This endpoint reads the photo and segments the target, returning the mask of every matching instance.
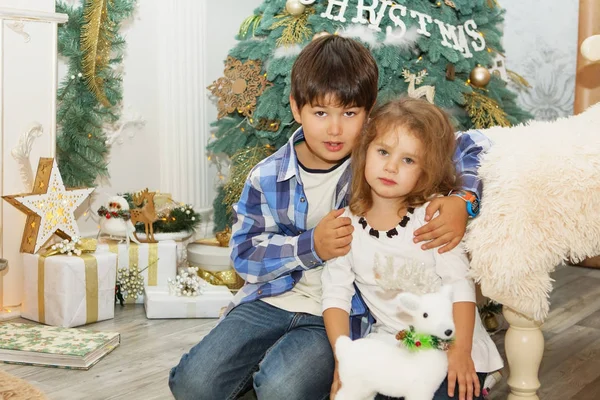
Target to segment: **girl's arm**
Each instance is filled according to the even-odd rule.
[[[458,400],[470,400],[480,395],[480,384],[471,355],[475,320],[475,303],[471,302],[456,302],[453,307],[453,313],[455,325],[455,341],[448,351],[448,395],[454,397],[456,385],[458,382]]]
[[[329,308],[323,312],[323,317],[328,338],[335,355],[335,341],[341,336],[350,336],[349,321],[349,313],[344,310],[337,308]]]
[[[344,256],[336,258],[327,262],[323,269],[321,278],[322,282],[322,297],[323,317],[327,335],[335,357],[335,366],[333,381],[330,392],[330,398],[334,399],[336,394],[340,387],[337,358],[335,355],[335,344],[338,338],[343,335],[350,336],[350,322],[349,315],[353,296],[355,292],[354,286],[355,276],[352,266],[352,251]]]
[[[349,316],[352,302],[352,298],[355,293],[354,283],[355,279],[355,275],[352,266],[352,251],[348,254],[328,261],[325,265],[321,276],[322,286],[322,306],[325,325],[330,343],[335,352],[335,342],[339,336],[344,335],[349,336],[350,330],[350,321]]]
[[[472,358],[472,348],[476,311],[475,303],[476,299],[474,282],[468,277],[469,261],[462,245],[460,245],[454,249],[444,254],[433,252],[436,264],[436,272],[442,279],[443,285],[451,285],[453,289],[453,314],[455,325],[455,341],[448,352],[448,395],[459,400],[470,400],[475,396],[479,396],[480,390],[480,384]],[[453,395],[458,382],[458,396]]]

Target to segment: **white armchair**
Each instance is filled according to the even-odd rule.
[[[509,399],[538,399],[536,392],[539,388],[538,371],[544,348],[544,340],[540,328],[549,311],[549,294],[552,289],[552,281],[549,275],[555,267],[570,259],[576,262],[600,254],[600,141],[600,104],[576,116],[551,122],[535,121],[527,125],[505,128],[492,128],[484,132],[495,142],[490,151],[481,160],[480,175],[484,184],[483,196],[484,200],[480,216],[469,225],[466,243],[472,257],[472,275],[480,284],[484,295],[504,305],[504,314],[510,326],[505,339],[505,348],[510,370],[508,382],[511,392]]]

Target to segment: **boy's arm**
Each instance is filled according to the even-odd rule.
[[[235,269],[242,278],[251,283],[267,282],[296,270],[313,268],[323,263],[314,250],[313,230],[308,230],[296,236],[285,235],[277,224],[257,179],[253,179],[252,172],[244,187],[239,201],[234,207],[234,218],[235,222],[232,228],[231,242],[232,246],[231,258]]]
[[[421,247],[425,250],[442,246],[438,251],[443,253],[453,249],[462,239],[465,233],[468,216],[466,205],[462,197],[453,196],[433,199],[426,210],[425,220],[427,224],[414,232],[416,242],[430,241]],[[461,183],[461,189],[473,193],[480,201],[482,193],[482,184],[478,174],[480,163],[479,156],[491,149],[492,141],[479,131],[473,130],[458,134],[456,150],[453,158],[458,176]],[[433,215],[439,211],[439,216],[434,219]]]
[[[472,130],[458,133],[455,153],[453,159],[456,169],[457,175],[460,179],[461,185],[461,189],[467,191],[474,193],[481,200],[482,192],[482,184],[478,175],[478,171],[480,164],[480,156],[491,148],[492,144],[491,140],[478,130]]]

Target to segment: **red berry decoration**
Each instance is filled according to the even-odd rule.
[[[107,213],[106,215],[106,219],[110,219],[111,217],[110,213]]]
[[[416,347],[421,347],[421,345],[422,345],[420,341],[416,341],[415,344]]]

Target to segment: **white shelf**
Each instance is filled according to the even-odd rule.
[[[8,8],[0,8],[0,19],[7,20],[30,21],[42,22],[55,23],[64,23],[68,21],[68,14],[46,12],[29,10],[24,10]]]

